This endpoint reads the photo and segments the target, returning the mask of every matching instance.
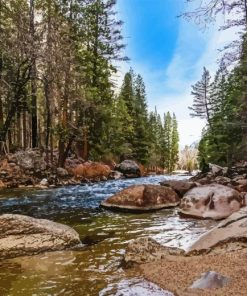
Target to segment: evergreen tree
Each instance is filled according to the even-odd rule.
[[[204,67],[202,76],[201,80],[196,83],[196,84],[192,86],[192,90],[191,94],[194,96],[193,106],[188,108],[192,111],[191,116],[194,117],[198,117],[204,119],[206,119],[207,123],[210,125],[212,107],[210,94],[212,88],[210,79],[211,79],[210,75],[208,70]]]
[[[179,141],[178,126],[175,114],[173,112],[172,123],[172,128],[171,145],[171,151],[170,155],[171,159],[170,164],[171,162],[170,167],[171,171],[174,171],[178,162],[179,158]]]
[[[164,139],[164,145],[163,149],[164,161],[164,165],[168,172],[171,172],[172,168],[171,156],[172,146],[172,119],[170,113],[171,112],[167,112],[166,116],[164,116],[164,135],[163,133]]]
[[[134,102],[135,114],[133,119],[134,125],[134,139],[133,143],[134,155],[137,160],[142,164],[146,164],[148,160],[149,147],[148,126],[148,115],[146,97],[145,85],[141,75],[137,75],[137,76],[134,82]]]

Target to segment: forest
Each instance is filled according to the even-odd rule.
[[[123,55],[125,45],[124,38],[121,33],[123,22],[119,19],[115,9],[116,1],[88,0],[8,0],[0,0],[0,32],[1,36],[0,53],[0,130],[1,154],[29,148],[38,148],[45,152],[47,163],[63,167],[67,156],[73,151],[79,157],[85,160],[100,161],[106,162],[110,160],[119,161],[127,158],[134,159],[142,164],[153,167],[164,167],[172,172],[178,160],[179,141],[176,116],[167,112],[162,119],[157,110],[149,113],[143,78],[131,69],[124,77],[121,89],[117,88],[118,62],[128,62],[129,58]],[[56,164],[54,154],[58,155]]]
[[[208,163],[215,163],[224,166],[230,167],[241,161],[246,161],[247,144],[246,140],[247,130],[247,119],[246,115],[247,107],[247,94],[246,90],[247,80],[247,9],[247,0],[241,0],[237,1],[209,1],[204,6],[203,4],[193,11],[185,12],[183,15],[186,19],[194,21],[202,27],[215,23],[218,17],[224,18],[224,24],[218,28],[220,31],[231,30],[235,30],[235,39],[220,49],[221,57],[218,63],[218,69],[212,78],[208,69],[204,67],[201,79],[193,85],[191,94],[194,98],[193,105],[189,107],[192,117],[198,117],[205,120],[206,124],[198,147],[199,151],[199,157],[200,167],[204,170],[208,170]]]

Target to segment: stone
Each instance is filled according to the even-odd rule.
[[[184,250],[176,248],[169,247],[163,246],[157,242],[153,239],[148,237],[142,237],[144,238],[139,238],[130,242],[127,247],[124,256],[123,263],[123,267],[128,268],[132,267],[136,265],[158,261],[162,259],[169,258],[169,256],[179,256],[184,254]]]
[[[115,167],[115,170],[120,171],[126,177],[140,177],[141,175],[141,170],[139,166],[135,161],[131,160],[125,160]]]
[[[215,176],[223,174],[223,172],[224,168],[218,165],[213,164],[209,164],[209,168],[213,175]]]
[[[166,180],[159,183],[161,184],[159,185],[169,187],[173,189],[180,197],[184,197],[182,196],[191,189],[197,186],[195,182],[193,182],[182,180]]]
[[[173,293],[162,289],[154,283],[147,281],[142,278],[131,278],[127,279],[124,279],[117,283],[112,283],[107,286],[107,287],[100,291],[98,295],[101,296],[113,295],[118,296],[141,296],[139,295],[148,296],[175,296]]]
[[[68,226],[43,219],[37,219],[22,215],[8,214],[0,215],[0,258],[11,258],[21,256],[38,254],[42,252],[68,249],[73,247],[82,246],[80,240],[78,233]]]
[[[201,236],[191,245],[186,249],[186,255],[195,255],[207,253],[218,254],[224,252],[230,252],[242,249],[247,247],[247,208],[243,208],[238,212],[233,214],[229,217],[218,224],[218,225]]]
[[[7,186],[1,179],[0,182],[0,189],[6,188]]]
[[[225,218],[229,216],[233,213],[238,211],[242,205],[242,198],[241,194],[237,191],[229,187],[217,184],[210,184],[212,185],[207,185],[196,187],[187,192],[181,200],[179,214],[183,216],[187,216],[197,218],[209,218],[217,220]]]
[[[39,151],[32,150],[30,149],[31,150],[21,151],[16,153],[15,156],[17,160],[17,164],[24,170],[29,171],[27,170],[32,170],[36,171],[37,170],[42,171],[46,170],[46,163],[43,155],[41,155]]]
[[[224,185],[228,185],[231,181],[231,179],[227,177],[221,176],[217,176],[214,181],[218,184]]]
[[[60,177],[67,177],[69,175],[67,170],[61,167],[57,168],[57,176]]]
[[[41,180],[39,184],[41,186],[48,187],[49,185],[48,180],[45,178]]]
[[[108,178],[111,172],[111,171],[110,167],[101,163],[95,162],[88,162],[86,163],[77,165],[76,167],[72,169],[72,173],[73,173],[75,177],[80,178],[88,179],[90,180],[97,179],[97,178],[101,179],[104,177]]]
[[[110,179],[115,180],[119,180],[123,178],[123,174],[120,172],[116,171],[112,171],[110,175],[109,176]]]
[[[190,287],[190,289],[216,289],[221,288],[228,284],[230,281],[230,279],[214,271],[210,271],[202,274],[200,278],[194,282],[193,283]]]
[[[174,207],[178,205],[180,200],[178,196],[175,191],[170,188],[162,186],[156,185],[133,185],[108,198],[100,204],[103,206],[110,209],[131,211],[140,212],[156,210],[165,208],[170,207]]]

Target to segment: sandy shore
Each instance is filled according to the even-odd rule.
[[[146,279],[155,283],[165,290],[171,291],[178,296],[186,296],[190,295],[205,296],[212,296],[216,295],[225,296],[231,296],[247,295],[247,249],[218,255],[207,255],[191,257],[183,257],[173,256],[157,262],[144,264],[140,266],[141,273],[143,274]],[[209,290],[191,290],[187,288],[197,279],[201,277],[201,274],[208,271],[214,271],[230,278],[232,280],[224,287],[219,289]]]

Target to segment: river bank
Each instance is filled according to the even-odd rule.
[[[202,257],[188,257],[166,258],[157,262],[145,264],[140,267],[140,271],[144,278],[156,284],[165,290],[171,291],[178,296],[187,296],[191,295],[202,296],[227,296],[246,295],[247,287],[246,277],[247,269],[247,249],[242,249],[244,250],[214,255],[205,255]],[[196,279],[200,278],[201,274],[211,271],[215,271],[220,274],[225,276],[230,279],[229,284],[219,289],[209,290],[193,290],[189,288]]]
[[[148,171],[141,165],[132,160],[126,160],[118,164],[112,161],[107,163],[89,161],[85,161],[75,155],[71,155],[66,159],[64,168],[57,165],[58,161],[58,152],[54,151],[53,159],[52,163],[46,159],[46,153],[39,149],[28,149],[26,150],[0,156],[0,188],[41,188],[41,189],[61,187],[71,185],[76,185],[99,182],[103,181],[120,179],[141,177],[147,175]]]

